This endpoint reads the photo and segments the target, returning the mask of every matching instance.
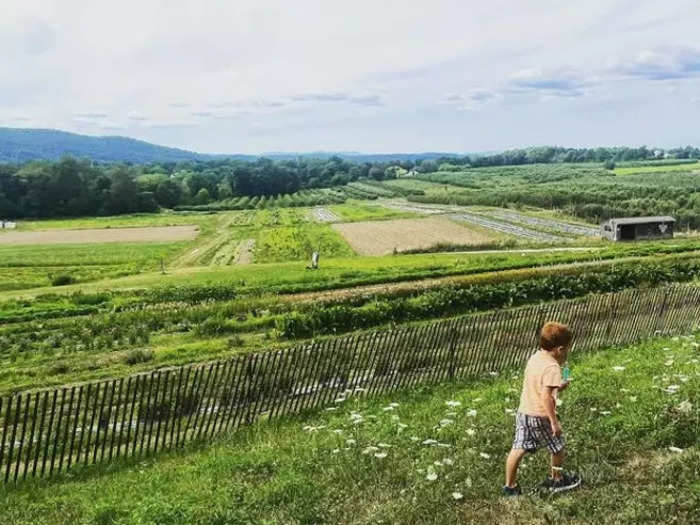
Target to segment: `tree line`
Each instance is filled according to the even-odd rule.
[[[677,159],[700,158],[700,150],[691,146],[667,150],[641,148],[581,148],[541,147],[506,151],[492,155],[470,156],[448,156],[432,159],[377,162],[355,162],[335,156],[325,159],[302,157],[292,160],[275,160],[260,158],[253,161],[233,159],[198,160],[141,164],[141,165],[101,163],[67,157],[57,161],[36,161],[23,164],[0,164],[0,218],[30,218],[90,215],[104,215],[157,211],[159,207],[172,208],[176,206],[201,205],[234,197],[257,197],[290,194],[302,190],[342,185],[364,178],[376,180],[390,179],[409,171],[424,173],[465,169],[471,167],[515,165],[540,163],[642,161],[673,158]]]

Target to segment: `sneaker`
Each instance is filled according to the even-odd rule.
[[[542,485],[542,487],[552,493],[556,493],[570,490],[578,487],[581,483],[581,478],[574,474],[563,474],[561,478],[557,480],[548,477]]]
[[[519,496],[521,493],[521,489],[519,485],[517,485],[514,487],[503,486],[502,491],[503,496],[511,497],[515,496]]]

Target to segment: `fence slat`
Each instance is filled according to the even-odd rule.
[[[202,365],[190,365],[77,386],[0,396],[0,477],[5,483],[36,476],[53,475],[80,463],[98,463],[125,456],[148,455],[237,428],[265,414],[269,418],[335,404],[336,400],[354,394],[377,395],[417,385],[502,371],[523,362],[534,349],[538,331],[546,319],[568,323],[575,334],[575,352],[633,343],[659,333],[670,334],[697,326],[700,319],[700,286],[678,285],[642,290],[638,289],[469,315],[440,321],[315,341],[286,349],[249,354]]]

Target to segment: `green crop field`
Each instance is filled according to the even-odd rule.
[[[696,161],[693,163],[687,163],[667,165],[630,166],[625,166],[623,165],[615,168],[614,172],[618,175],[625,175],[641,173],[668,173],[677,171],[684,172],[696,172],[700,170],[700,166]]]
[[[572,356],[571,366],[574,379],[559,408],[569,451],[566,467],[582,474],[582,488],[554,498],[534,491],[546,474],[548,457],[542,452],[525,460],[519,479],[527,494],[516,501],[500,498],[504,460],[513,437],[513,411],[517,408],[522,370],[514,369],[484,380],[415,389],[375,399],[352,398],[337,401],[335,410],[256,424],[221,439],[205,449],[193,448],[151,459],[74,470],[51,481],[35,481],[0,489],[4,524],[45,523],[443,523],[695,523],[700,502],[700,370],[697,335]]]

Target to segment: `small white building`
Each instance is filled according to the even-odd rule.
[[[676,221],[673,217],[667,216],[651,216],[647,217],[612,218],[601,225],[601,237],[614,241],[641,240],[668,239],[673,237],[674,226]]]

